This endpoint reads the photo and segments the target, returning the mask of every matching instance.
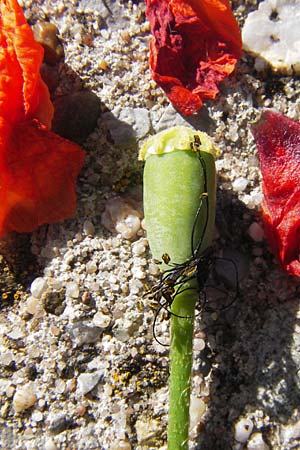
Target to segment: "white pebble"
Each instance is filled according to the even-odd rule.
[[[101,313],[102,312],[97,312],[94,316],[93,318],[93,322],[96,326],[101,328],[104,329],[110,326],[111,322],[111,318],[109,315]]]
[[[13,330],[8,333],[7,332],[7,337],[8,337],[13,340],[17,340],[23,338],[24,336],[24,334],[22,330],[18,327],[14,327]]]
[[[139,279],[144,279],[145,277],[146,276],[144,271],[139,267],[133,267],[131,272],[132,272],[133,277]]]
[[[274,71],[278,71],[287,74],[300,73],[300,51],[299,47],[300,35],[299,21],[300,15],[299,4],[298,0],[266,0],[259,3],[258,10],[249,13],[244,25],[242,32],[243,47],[247,51],[257,56],[266,61],[273,67]]]
[[[37,277],[39,278],[34,279],[32,283],[31,284],[30,290],[32,295],[37,298],[41,298],[42,294],[47,290],[48,286],[47,282],[41,277]]]
[[[34,315],[39,312],[43,310],[43,308],[40,302],[36,297],[31,296],[30,295],[26,301],[26,311],[30,314]]]
[[[139,217],[138,217],[134,215],[130,215],[125,218],[125,219],[120,221],[116,223],[116,231],[120,233],[124,239],[130,239],[134,238],[137,234],[141,227],[141,223]]]
[[[132,252],[134,256],[140,256],[144,254],[145,252],[145,247],[143,243],[141,242],[137,242],[132,245]]]
[[[86,220],[83,225],[83,231],[85,235],[94,236],[95,232],[95,228],[92,222],[87,220]]]
[[[77,380],[78,382],[78,388],[83,395],[85,395],[91,391],[98,383],[101,377],[101,373],[99,372],[94,372],[92,373],[84,373],[80,374]]]
[[[133,200],[128,198],[119,197],[115,197],[110,199],[106,202],[105,208],[101,216],[101,224],[107,229],[112,232],[116,231],[122,234],[122,237],[126,239],[130,239],[135,236],[140,229],[141,224],[140,221],[142,217],[141,209],[139,204]],[[127,237],[128,234],[131,237]]]
[[[95,273],[97,270],[97,265],[95,261],[89,261],[86,265],[86,272],[89,274]]]
[[[300,435],[300,420],[298,420],[298,421],[288,425],[282,427],[281,430],[280,435],[281,439],[285,445],[286,444],[288,443],[292,440],[295,439],[299,439]]]
[[[36,422],[40,422],[42,421],[44,417],[43,418],[43,414],[42,412],[37,410],[38,411],[34,411],[31,416],[31,419]]]
[[[254,222],[249,226],[248,231],[248,233],[251,238],[254,242],[262,242],[264,238],[264,231],[262,227],[256,222]]]
[[[154,263],[149,263],[148,270],[149,274],[152,275],[158,275],[159,271],[160,270],[158,265]]]
[[[202,417],[206,411],[206,405],[203,400],[197,397],[193,396],[191,396],[190,409],[190,429],[192,429],[200,423]]]
[[[16,391],[13,400],[13,405],[16,413],[19,413],[29,408],[34,405],[37,401],[37,398],[33,388],[31,384],[18,388]]]
[[[66,295],[70,297],[75,298],[75,299],[79,297],[79,288],[78,284],[74,282],[70,282],[67,286],[66,291]]]
[[[143,285],[141,281],[138,280],[140,279],[132,279],[134,280],[130,280],[129,285],[131,295],[132,294],[137,294],[143,289]]]
[[[262,433],[256,432],[251,437],[247,445],[247,450],[269,450],[269,446],[265,443],[261,434]]]
[[[248,180],[246,178],[240,177],[239,177],[232,183],[233,189],[238,192],[243,192],[246,188],[248,184]]]
[[[253,423],[250,419],[242,418],[235,424],[235,440],[241,443],[246,443],[249,438],[252,432],[253,428]]]
[[[9,351],[7,352],[0,352],[0,363],[4,365],[4,366],[8,366],[14,360],[13,355],[14,354]]]
[[[44,445],[44,450],[57,450],[57,447],[55,443],[52,438],[51,438],[47,439],[47,440]]]
[[[200,338],[194,338],[193,349],[196,352],[201,352],[205,347],[205,340]]]

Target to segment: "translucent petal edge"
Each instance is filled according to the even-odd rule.
[[[191,150],[191,144],[195,142],[195,136],[199,137],[200,143],[200,150],[212,154],[214,158],[218,155],[218,150],[210,137],[206,133],[198,131],[186,126],[177,126],[164,130],[149,138],[142,146],[139,153],[139,160],[145,160],[152,155],[161,155],[166,153],[170,153],[174,151],[184,151]]]

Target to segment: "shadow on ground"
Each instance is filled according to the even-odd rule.
[[[217,322],[205,317],[207,324],[206,332],[208,336],[212,366],[212,380],[208,405],[209,413],[205,421],[205,425],[200,435],[198,448],[202,450],[218,450],[231,449],[236,443],[234,439],[234,424],[236,420],[246,415],[251,418],[251,412],[261,411],[261,423],[254,423],[254,431],[260,429],[266,442],[276,441],[275,425],[288,423],[300,402],[300,379],[299,375],[300,359],[298,353],[300,338],[295,330],[298,326],[299,281],[282,273],[276,264],[264,243],[255,243],[247,237],[247,226],[256,219],[254,213],[250,211],[229,191],[218,191],[218,199],[220,215],[217,219],[217,225],[221,236],[220,241],[226,243],[226,247],[234,248],[250,256],[250,267],[249,276],[242,284],[239,299],[231,308],[220,313]],[[208,356],[207,349],[200,356],[199,361],[206,361]],[[254,248],[261,248],[262,257],[253,255]]]

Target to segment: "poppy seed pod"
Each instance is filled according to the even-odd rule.
[[[145,159],[144,178],[144,208],[147,236],[153,257],[163,261],[161,267],[164,272],[159,283],[152,289],[152,297],[158,301],[160,308],[167,308],[171,313],[170,383],[170,397],[168,431],[168,450],[174,450],[179,448],[184,450],[188,448],[190,388],[192,361],[193,320],[200,291],[203,287],[201,280],[206,278],[199,271],[200,266],[204,268],[205,273],[206,253],[211,246],[215,216],[216,178],[214,157],[216,150],[210,138],[204,133],[194,131],[190,128],[179,126],[162,132],[151,138],[145,143],[140,152],[140,159]]]

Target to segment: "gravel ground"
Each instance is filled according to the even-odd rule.
[[[167,126],[186,122],[171,107],[162,92],[151,80],[148,65],[149,26],[145,20],[143,1],[107,0],[36,1],[23,0],[22,5],[31,26],[39,20],[48,20],[57,25],[63,42],[65,60],[54,67],[44,66],[43,72],[51,86],[53,101],[65,95],[66,117],[74,117],[70,99],[79,91],[79,117],[75,125],[68,121],[67,132],[73,139],[82,140],[87,153],[85,164],[78,181],[78,207],[76,217],[63,223],[42,227],[30,236],[12,237],[0,243],[1,290],[3,299],[0,314],[0,449],[82,450],[87,449],[123,450],[166,449],[168,349],[154,341],[152,329],[154,314],[143,294],[157,276],[157,268],[151,259],[143,226],[141,194],[142,164],[137,161],[138,147],[145,137]],[[263,238],[259,212],[261,199],[260,175],[256,150],[248,127],[259,115],[262,108],[271,106],[295,119],[300,116],[299,77],[277,75],[268,70],[258,74],[254,69],[254,59],[245,53],[234,75],[222,85],[217,101],[207,103],[198,114],[189,119],[190,124],[209,133],[221,149],[218,161],[218,202],[216,228],[216,245],[219,253],[235,258],[243,276],[239,298],[231,308],[222,310],[215,298],[213,311],[196,320],[192,412],[191,449],[214,450],[240,449],[257,450],[300,448],[300,314],[298,304],[299,281],[281,273]],[[234,0],[231,5],[242,27],[248,13],[257,8],[259,1],[251,0],[242,1]],[[168,320],[158,317],[156,332],[163,340],[168,331]],[[97,109],[80,107],[97,95],[102,113],[98,116]],[[77,125],[83,121],[84,125],[80,135],[76,135]],[[89,123],[98,123],[90,134]],[[65,120],[58,119],[57,129]]]

